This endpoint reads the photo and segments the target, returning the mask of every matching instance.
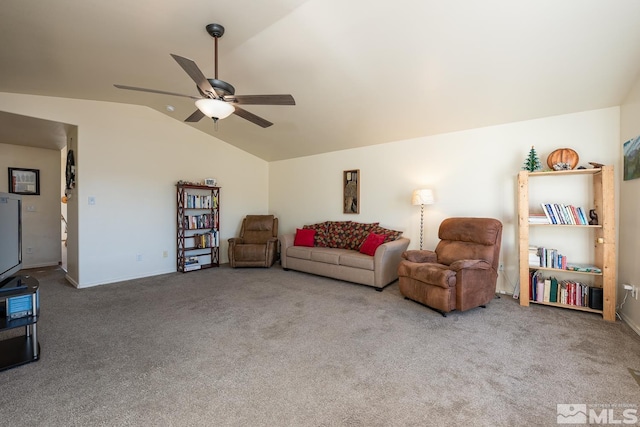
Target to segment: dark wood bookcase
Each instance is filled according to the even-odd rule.
[[[177,183],[177,271],[186,272],[219,266],[220,258],[219,244],[220,240],[220,188],[194,184]]]

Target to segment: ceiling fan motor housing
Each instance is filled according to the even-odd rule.
[[[235,94],[235,88],[230,84],[224,81],[216,79],[207,79],[218,95],[218,96],[222,96],[233,95]],[[196,86],[201,96],[206,97],[210,97],[205,93],[197,86]]]
[[[206,25],[206,30],[211,37],[218,38],[223,36],[225,30],[223,26],[219,24],[213,23]]]

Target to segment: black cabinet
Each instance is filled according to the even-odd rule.
[[[37,337],[37,325],[39,314],[39,284],[36,278],[28,276],[17,276],[6,281],[0,289],[0,331],[18,328],[24,328],[25,334],[0,341],[0,371],[24,364],[39,360],[40,354],[40,349]]]

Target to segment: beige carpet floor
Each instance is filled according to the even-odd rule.
[[[282,269],[233,269],[226,266],[184,274],[177,273],[78,290],[66,283],[60,269],[29,270],[41,283],[41,316],[38,324],[42,356],[37,362],[0,372],[0,425],[17,426],[491,426],[557,425],[558,404],[583,404],[592,409],[609,405],[620,419],[621,405],[636,409],[640,403],[640,387],[628,369],[640,370],[640,337],[622,322],[606,323],[597,315],[541,306],[522,307],[508,295],[492,301],[487,308],[451,314],[446,318],[400,296],[396,282],[380,293],[370,288]]]

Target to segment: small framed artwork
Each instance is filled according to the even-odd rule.
[[[39,169],[8,168],[8,172],[9,192],[12,193],[24,195],[40,195],[39,180]]]
[[[343,171],[343,213],[348,214],[359,214],[360,183],[360,179],[359,177],[360,173],[359,169],[355,170]]]

